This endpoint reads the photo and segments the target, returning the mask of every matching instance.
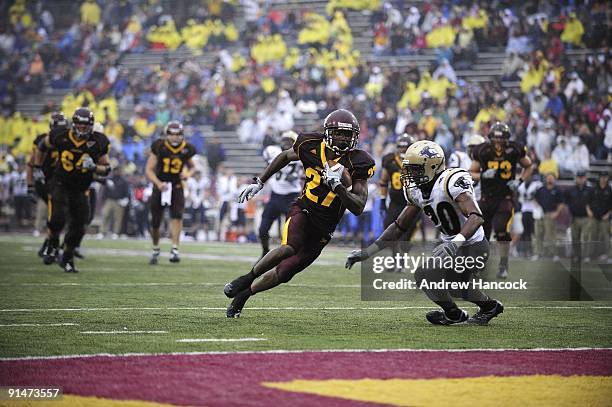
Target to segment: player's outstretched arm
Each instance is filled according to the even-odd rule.
[[[271,177],[291,162],[300,160],[298,156],[293,149],[289,149],[282,152],[276,156],[259,177],[260,180],[264,183]]]
[[[263,187],[265,182],[271,177],[291,162],[299,160],[298,156],[294,150],[290,149],[282,152],[275,157],[269,165],[268,165],[260,176],[254,178],[253,183],[247,186],[239,195],[238,202],[242,203],[249,200],[257,194]]]
[[[402,211],[396,220],[388,226],[378,239],[365,249],[353,250],[347,259],[345,267],[349,269],[357,262],[365,260],[386,247],[389,243],[399,240],[404,233],[406,232],[413,221],[419,214],[420,208],[409,203]]]

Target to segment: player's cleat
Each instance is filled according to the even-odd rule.
[[[158,260],[160,253],[160,249],[158,248],[154,248],[153,251],[152,255],[149,261],[149,265],[156,265],[158,264]]]
[[[455,319],[449,318],[443,310],[435,310],[427,313],[426,318],[429,322],[435,325],[450,325],[455,324],[462,323],[468,320],[469,316],[467,312],[461,309],[461,314],[459,318]]]
[[[170,254],[171,254],[170,261],[170,262],[175,263],[179,263],[180,261],[179,250],[176,248],[172,248]]]
[[[226,313],[226,318],[239,318],[242,310],[246,302],[251,295],[250,289],[245,289],[235,296],[233,300],[227,308]]]
[[[62,262],[62,267],[65,273],[78,273],[78,271],[74,265],[74,264],[73,260],[68,260],[70,261]]]
[[[508,266],[504,264],[500,264],[499,267],[499,269],[497,273],[497,278],[500,279],[506,279],[508,276]]]
[[[43,261],[45,265],[49,265],[54,263],[57,261],[58,257],[58,251],[57,247],[47,246],[43,257]]]
[[[81,253],[80,248],[81,247],[75,247],[74,250],[74,256],[80,259],[85,259],[84,255]]]
[[[49,241],[48,239],[45,239],[42,246],[39,250],[38,252],[38,256],[42,258],[43,257],[45,256],[45,252],[47,248]]]
[[[229,298],[233,298],[239,293],[249,287],[253,281],[253,279],[251,276],[251,272],[247,274],[239,277],[228,283],[224,287],[224,294]]]
[[[502,303],[496,300],[494,300],[496,304],[494,308],[486,312],[479,308],[478,312],[468,319],[467,324],[483,325],[487,325],[490,320],[500,314],[504,312],[504,307]]]

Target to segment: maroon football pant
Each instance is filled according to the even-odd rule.
[[[318,257],[331,238],[330,234],[321,231],[315,227],[310,220],[309,215],[306,211],[301,209],[297,204],[293,204],[290,209],[282,233],[282,245],[289,245],[293,249],[295,254],[283,260],[276,268],[276,272],[279,282],[284,283],[290,281],[294,275],[302,271],[315,261]]]
[[[487,240],[490,240],[491,233],[493,230],[497,241],[511,241],[510,229],[514,213],[513,203],[511,197],[506,197],[484,196],[484,194],[479,203],[479,205],[483,215],[484,221],[483,227]]]

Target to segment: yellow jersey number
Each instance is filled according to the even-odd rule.
[[[393,173],[391,177],[391,183],[394,190],[401,190],[402,188],[401,177],[401,173],[398,171],[397,171]]]
[[[500,178],[506,180],[511,178],[512,174],[512,167],[511,163],[507,160],[502,160],[504,161],[488,161],[488,168],[491,169],[499,169],[500,171],[499,172]]]
[[[310,180],[305,184],[305,196],[310,200],[325,207],[329,207],[336,196],[334,192],[330,191],[321,202],[319,202],[320,198],[311,191],[319,186],[321,179],[320,175],[314,168],[308,167],[305,171],[306,178]]]
[[[60,158],[63,169],[67,172],[72,172],[72,171],[81,167],[83,161],[88,154],[82,154],[78,160],[74,162],[75,157],[73,153],[68,150],[64,150],[61,154]],[[82,173],[86,171],[85,169],[81,169]]]
[[[165,173],[177,174],[181,172],[183,163],[182,160],[176,157],[172,158],[166,157],[162,159],[163,166],[162,170],[164,174]]]

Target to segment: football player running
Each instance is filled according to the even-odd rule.
[[[153,190],[149,202],[151,214],[151,232],[153,251],[149,264],[154,265],[158,264],[158,259],[160,252],[159,242],[160,238],[160,228],[165,206],[170,206],[170,224],[172,245],[170,262],[176,263],[180,262],[179,243],[182,226],[182,220],[185,204],[185,197],[182,181],[191,177],[196,170],[192,158],[196,152],[195,147],[184,139],[184,132],[183,125],[177,121],[170,121],[165,128],[163,136],[152,144],[151,149],[146,165],[146,175],[153,184]]]
[[[529,178],[533,170],[532,161],[527,155],[527,150],[525,146],[510,140],[511,134],[509,126],[497,121],[491,128],[488,137],[490,142],[481,144],[474,150],[470,173],[475,181],[480,181],[481,189],[481,198],[479,202],[484,218],[483,229],[488,240],[493,229],[500,248],[500,262],[497,277],[503,279],[508,277],[508,266],[509,244],[511,240],[510,228],[512,224],[514,211],[513,196],[525,179]],[[519,165],[523,168],[522,172],[516,180]]]
[[[306,181],[301,195],[291,207],[282,232],[281,246],[270,251],[255,264],[251,271],[235,279],[224,287],[225,296],[233,299],[226,312],[228,318],[239,317],[247,300],[253,295],[287,282],[315,261],[330,240],[332,234],[346,209],[358,216],[363,212],[368,196],[367,180],[372,177],[375,171],[375,163],[367,152],[357,149],[360,128],[357,120],[351,112],[340,108],[329,114],[324,121],[324,133],[305,133],[299,135],[292,148],[279,154],[254,182],[241,192],[239,203],[250,199],[262,189],[266,181],[291,162],[301,161],[305,170]],[[350,175],[352,184],[350,187],[343,185],[342,179],[346,169]]]
[[[475,266],[459,274],[453,267],[446,267],[447,261],[427,261],[425,265],[416,270],[415,278],[420,287],[424,283],[446,281],[470,282],[472,275],[483,268],[489,253],[489,246],[482,227],[483,219],[479,208],[473,196],[472,180],[468,172],[460,168],[446,169],[444,153],[441,147],[432,141],[423,140],[415,143],[409,147],[404,156],[402,181],[407,204],[397,218],[382,234],[375,242],[365,249],[355,250],[347,257],[346,267],[350,269],[355,263],[365,260],[400,238],[422,209],[440,231],[443,242],[434,248],[432,260],[462,257],[473,257]],[[428,312],[426,318],[431,324],[446,325],[466,322],[473,324],[485,325],[494,317],[503,312],[503,305],[470,285],[467,290],[449,290],[424,288],[425,294],[443,309]],[[460,297],[477,305],[479,309],[472,318],[453,301],[453,297]]]
[[[110,148],[110,143],[106,135],[94,130],[94,115],[88,108],[80,107],[73,114],[71,127],[60,126],[50,131],[48,135],[39,142],[38,149],[44,154],[50,154],[57,150],[58,158],[55,166],[48,207],[48,225],[50,232],[48,246],[44,256],[44,264],[52,264],[58,256],[59,236],[66,223],[69,214],[68,230],[64,238],[64,249],[60,263],[65,272],[78,272],[74,264],[75,248],[79,246],[84,234],[89,214],[89,199],[87,193],[95,175],[106,176],[110,171],[110,165],[108,155]]]
[[[259,229],[259,235],[262,247],[262,257],[266,255],[269,251],[269,231],[275,220],[279,219],[282,215],[286,215],[291,205],[299,195],[301,188],[303,173],[302,165],[298,161],[294,161],[281,169],[275,176],[270,178],[271,195],[269,200],[264,209]],[[291,149],[298,137],[297,133],[291,131],[287,131],[281,134],[280,146],[274,145],[267,146],[263,151],[263,155],[268,165],[272,162],[275,157],[282,152]]]
[[[57,150],[49,151],[43,154],[38,148],[38,144],[50,133],[46,132],[39,135],[34,139],[32,154],[28,162],[27,175],[28,195],[35,196],[46,206],[48,203],[51,184],[54,169],[58,156]],[[68,128],[68,121],[63,112],[54,112],[50,115],[49,124],[49,132],[61,127]],[[50,234],[49,228],[47,228],[47,235],[42,246],[38,252],[38,257],[43,257],[48,245]]]

